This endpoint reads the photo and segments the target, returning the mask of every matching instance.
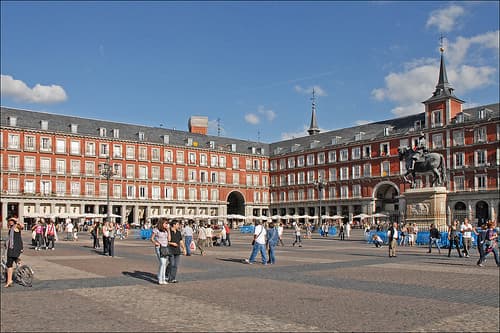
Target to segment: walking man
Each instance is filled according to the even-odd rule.
[[[250,264],[254,264],[258,252],[260,252],[262,260],[262,265],[267,265],[266,248],[265,249],[266,243],[266,234],[267,234],[266,230],[262,224],[261,221],[257,221],[255,227],[253,240],[252,242],[253,246],[251,255],[249,259],[245,259],[245,263]]]
[[[390,227],[388,231],[389,249],[389,257],[396,257],[396,249],[398,242],[399,235],[398,232],[398,223],[394,222],[391,228]]]
[[[430,236],[429,243],[429,248],[428,253],[431,253],[433,243],[434,244],[435,244],[438,250],[439,254],[441,253],[440,250],[440,243],[439,245],[440,237],[440,233],[438,229],[436,228],[434,224],[431,224],[429,232],[429,238]]]
[[[470,223],[468,218],[465,218],[464,222],[461,227],[462,238],[463,246],[463,252],[466,258],[470,257],[469,256],[469,251],[472,245],[472,234],[473,228],[471,224]]]

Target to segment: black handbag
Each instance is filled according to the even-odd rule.
[[[160,254],[160,257],[165,258],[169,256],[170,254],[170,252],[168,246],[160,246],[159,250]]]

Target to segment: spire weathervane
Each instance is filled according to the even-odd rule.
[[[439,39],[440,39],[440,50],[441,54],[443,53],[445,49],[444,46],[444,40],[445,38],[443,34],[442,33]]]

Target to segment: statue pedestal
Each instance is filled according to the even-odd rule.
[[[447,203],[447,189],[444,187],[430,187],[428,188],[412,189],[406,190],[400,198],[402,201],[400,207],[405,207],[405,223],[415,223],[420,228],[427,229],[433,222],[439,230],[445,229],[447,224],[446,201]]]

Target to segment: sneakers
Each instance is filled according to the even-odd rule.
[[[247,264],[253,264],[253,262],[251,262],[247,259],[244,259],[244,263]]]
[[[477,263],[477,266],[482,267],[483,267],[483,264],[481,263]]]

